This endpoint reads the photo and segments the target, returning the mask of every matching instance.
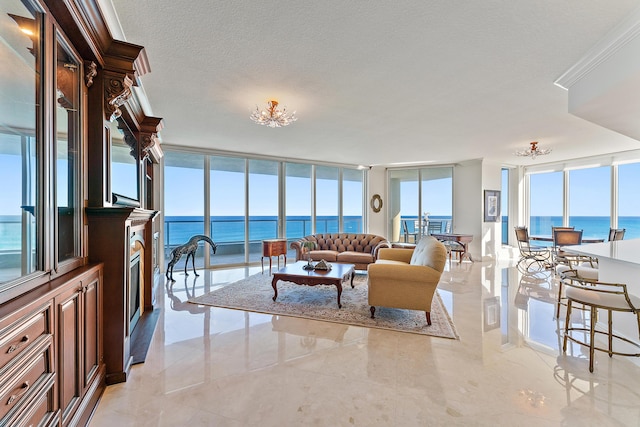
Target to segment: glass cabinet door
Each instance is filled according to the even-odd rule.
[[[39,229],[40,209],[39,195],[41,135],[38,125],[42,116],[41,82],[42,51],[41,34],[43,15],[28,2],[16,0],[3,0],[0,4],[0,180],[3,184],[0,208],[0,291],[3,284],[41,269]]]
[[[80,80],[81,73],[80,62],[59,37],[56,41],[56,66],[55,153],[56,159],[55,164],[57,216],[57,262],[65,261],[79,255],[80,208],[79,203],[81,199],[79,175],[79,167],[81,162],[80,151]]]

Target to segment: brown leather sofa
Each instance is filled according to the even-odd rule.
[[[425,311],[427,325],[431,325],[430,315],[432,300],[434,295],[446,262],[447,252],[443,244],[431,236],[423,236],[418,243],[415,248],[403,248],[381,249],[377,261],[368,266],[368,300],[372,319],[375,313],[375,306],[389,307]]]
[[[355,268],[359,270],[366,270],[368,265],[375,262],[378,252],[382,248],[390,248],[391,244],[383,237],[372,234],[328,233],[326,234],[318,234],[306,236],[301,239],[290,244],[290,248],[296,250],[296,261],[307,260],[307,256],[302,247],[303,242],[314,242],[315,249],[310,251],[310,256],[313,261],[318,261],[322,259],[329,262],[346,263],[355,264]]]

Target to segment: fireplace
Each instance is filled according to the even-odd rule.
[[[140,251],[137,251],[134,256],[131,257],[130,262],[130,280],[128,313],[129,323],[129,334],[133,331],[140,317],[141,312],[140,307],[141,270],[140,267]]]
[[[129,334],[131,334],[135,328],[142,313],[141,289],[145,288],[144,277],[142,273],[144,264],[144,239],[139,232],[132,232],[130,239],[130,258],[129,262],[130,268],[130,274],[128,296],[128,309],[127,316],[129,323]]]
[[[86,207],[89,226],[89,258],[91,262],[102,262],[104,266],[103,322],[104,334],[104,356],[107,370],[106,383],[113,384],[126,381],[133,360],[132,349],[137,347],[139,331],[149,329],[144,326],[154,317],[153,290],[154,277],[152,268],[153,221],[158,212],[131,207]]]

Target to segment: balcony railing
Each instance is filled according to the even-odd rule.
[[[210,226],[212,239],[217,245],[216,255],[211,258],[211,265],[239,264],[245,262],[244,252],[245,244],[245,219],[241,217],[224,217],[220,219],[212,219]],[[171,252],[175,247],[187,242],[191,236],[204,233],[204,220],[185,217],[166,217],[164,226],[165,234],[164,244],[166,261],[169,257]],[[249,236],[248,241],[250,262],[261,260],[261,240],[278,238],[278,219],[274,217],[251,217],[249,221]],[[286,239],[290,242],[311,234],[312,226],[311,219],[307,217],[299,218],[286,218]],[[316,217],[316,233],[327,233],[338,232],[338,217]],[[362,217],[344,217],[344,233],[362,233]],[[196,265],[202,267],[204,254],[202,245],[196,253]],[[185,261],[181,260],[176,266],[176,270],[184,267],[178,267]],[[296,256],[294,252],[290,250],[288,257]]]

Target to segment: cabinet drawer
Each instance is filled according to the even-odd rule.
[[[41,340],[41,344],[32,354],[26,355],[24,362],[19,364],[9,371],[0,379],[0,383],[5,383],[0,389],[0,419],[4,418],[11,410],[20,404],[24,400],[33,395],[34,388],[39,386],[45,379],[54,375],[51,372],[51,339],[46,340]]]
[[[53,378],[52,378],[49,385],[47,384],[48,388],[39,394],[30,404],[27,412],[23,415],[22,419],[17,421],[15,424],[20,427],[43,426],[52,426],[58,424],[58,415],[53,409]]]
[[[0,372],[10,361],[32,345],[41,336],[48,333],[48,306],[43,310],[38,312],[27,318],[17,322],[10,326],[0,334]]]

